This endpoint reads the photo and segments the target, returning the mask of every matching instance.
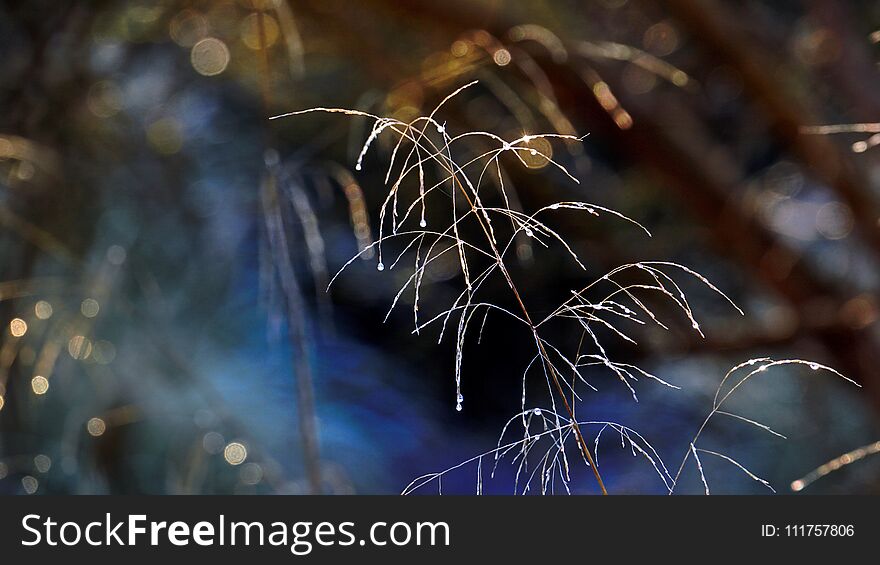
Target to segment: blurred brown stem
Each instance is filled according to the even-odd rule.
[[[292,361],[296,390],[298,422],[305,468],[311,494],[320,494],[322,490],[317,418],[314,396],[313,373],[308,350],[308,330],[303,299],[290,258],[290,253],[279,199],[278,178],[275,171],[277,164],[267,164],[267,173],[262,186],[262,199],[272,262],[276,267],[282,288],[287,316],[289,337],[292,349]],[[271,108],[271,90],[267,42],[265,30],[264,13],[255,3],[260,40],[259,61],[259,73],[264,115],[268,118]],[[266,155],[272,152],[271,132],[266,125]]]

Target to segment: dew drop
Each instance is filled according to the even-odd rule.
[[[462,409],[463,408],[461,403],[457,403],[455,409],[460,412]]]
[[[460,393],[458,393],[457,396],[457,403],[462,403],[464,399],[463,395]]]
[[[693,329],[698,330],[699,330],[700,326],[699,325],[696,321],[693,321],[692,324]]]
[[[531,149],[530,152],[531,155],[533,156],[537,155],[537,150],[535,149]]]
[[[438,125],[437,128],[436,127],[438,133],[445,133],[445,127],[442,125]]]
[[[819,369],[819,365],[816,363],[809,363],[810,370],[811,369],[815,371]]]
[[[420,222],[420,227],[425,228],[427,225],[427,223],[425,219],[422,219]]]
[[[504,151],[512,149],[511,148],[511,144],[507,142],[504,142],[502,147]]]
[[[379,262],[376,267],[378,271],[383,271],[385,267],[383,263],[381,262]]]
[[[542,411],[540,408],[537,408],[533,409],[533,414],[536,416],[540,416],[542,415]]]
[[[532,230],[528,228],[525,228],[525,234],[529,237],[533,237],[533,235],[534,235]]]
[[[355,170],[358,171],[362,170],[361,169],[361,164],[359,163],[358,162],[355,166]]]
[[[554,210],[558,209],[560,207],[558,203],[555,203],[551,205],[550,204],[550,208]]]

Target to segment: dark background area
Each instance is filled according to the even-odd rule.
[[[480,80],[441,111],[449,131],[485,130],[512,139],[526,132],[589,134],[581,144],[553,144],[554,156],[581,181],[577,185],[552,167],[506,163],[504,172],[526,211],[560,200],[585,200],[620,211],[651,229],[652,239],[625,222],[560,214],[554,224],[588,267],[584,274],[560,251],[518,242],[514,272],[533,311],[548,312],[573,289],[621,264],[644,260],[676,261],[703,274],[742,307],[745,317],[695,281],[681,280],[706,338],[700,338],[680,314],[658,305],[669,328],[632,328],[639,346],[616,341],[609,353],[650,370],[683,390],[640,383],[638,404],[613,376],[598,373],[577,411],[591,419],[612,419],[638,430],[676,468],[726,369],[752,357],[807,358],[836,368],[863,387],[795,367],[778,369],[743,392],[736,409],[788,436],[786,441],[739,422],[725,422],[708,430],[707,446],[729,454],[781,490],[827,460],[877,440],[880,397],[878,314],[880,231],[878,139],[880,51],[872,35],[880,25],[880,6],[876,2],[671,0],[514,1],[156,1],[0,3],[0,321],[0,493],[395,493],[420,474],[439,471],[492,448],[505,421],[520,409],[522,373],[531,358],[529,335],[491,316],[480,344],[468,342],[463,378],[464,410],[455,411],[454,338],[437,345],[435,328],[413,336],[411,298],[381,322],[409,272],[405,266],[379,273],[372,261],[356,261],[325,294],[326,281],[376,232],[390,143],[380,140],[357,172],[354,166],[370,125],[362,119],[313,114],[270,121],[269,116],[316,106],[354,108],[407,120],[426,113],[461,84]],[[604,479],[612,493],[665,493],[651,466],[609,440],[600,453]],[[868,457],[819,480],[804,493],[876,493],[880,487],[880,458]],[[432,268],[423,291],[426,304],[448,303],[461,289],[462,275],[455,260]],[[768,492],[725,461],[705,461],[706,476],[717,493]],[[443,492],[474,492],[475,470],[471,465],[444,477]],[[511,493],[516,468],[504,462],[482,491]],[[576,468],[573,492],[596,492],[586,468]],[[699,475],[689,466],[679,492],[702,493]],[[842,133],[804,129],[827,124],[867,124]],[[267,207],[267,185],[279,198]]]

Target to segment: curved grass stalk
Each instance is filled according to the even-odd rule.
[[[706,488],[706,494],[709,494],[702,468],[697,452],[709,453],[724,459],[735,465],[747,475],[775,492],[771,485],[728,456],[723,454],[695,447],[698,441],[712,419],[719,414],[735,418],[744,421],[779,437],[785,437],[764,424],[737,414],[721,410],[722,406],[728,401],[733,394],[754,377],[765,373],[773,367],[795,365],[803,365],[808,367],[813,371],[823,370],[857,386],[861,385],[832,368],[818,363],[797,359],[774,360],[769,358],[754,358],[737,365],[730,369],[722,379],[714,395],[712,408],[703,421],[690,443],[690,448],[683,457],[672,483],[670,494],[672,494],[690,456],[693,455],[702,479]],[[740,370],[755,367],[747,370],[746,374],[737,380],[733,378]],[[736,382],[725,391],[725,387],[732,379]]]
[[[444,476],[475,463],[477,467],[479,490],[483,485],[483,459],[491,457],[494,461],[489,477],[493,478],[501,461],[509,454],[515,453],[512,463],[517,465],[517,477],[521,477],[527,468],[527,456],[542,440],[549,440],[550,444],[541,458],[542,464],[547,466],[542,471],[529,473],[522,487],[517,483],[514,487],[515,492],[524,494],[530,490],[533,479],[541,477],[541,492],[546,494],[551,484],[550,479],[555,469],[558,475],[567,490],[570,482],[564,448],[566,442],[574,433],[574,428],[565,416],[546,409],[532,408],[512,416],[504,426],[495,447],[439,472],[430,473],[414,478],[400,493],[406,496],[435,482],[439,485]],[[652,467],[667,489],[671,486],[671,477],[662,459],[651,444],[641,434],[614,421],[578,421],[579,427],[601,427],[595,438],[595,445],[598,450],[600,436],[607,428],[617,431],[623,447],[628,447],[637,455],[644,457]],[[521,418],[526,418],[528,427],[536,423],[542,426],[542,431],[526,433],[521,439],[505,442],[510,426]],[[562,425],[554,425],[558,419]]]
[[[637,401],[635,386],[641,376],[672,388],[676,386],[633,365],[611,361],[594,327],[603,327],[622,340],[636,343],[613,322],[621,319],[644,325],[649,320],[666,328],[639,295],[649,292],[658,293],[682,311],[698,333],[701,329],[681,287],[666,271],[675,269],[695,278],[732,303],[728,297],[701,275],[684,266],[667,262],[645,262],[623,265],[581,288],[543,319],[534,320],[509,269],[507,255],[517,239],[523,237],[544,247],[557,243],[581,270],[588,270],[564,236],[538,217],[563,210],[584,212],[591,216],[612,215],[629,222],[651,235],[641,223],[611,209],[581,201],[554,202],[531,213],[511,208],[501,170],[501,157],[508,154],[515,162],[527,167],[526,153],[539,157],[577,184],[578,180],[562,162],[553,159],[551,151],[542,152],[527,145],[537,139],[577,142],[584,138],[563,133],[525,134],[509,142],[491,132],[473,131],[452,135],[437,117],[442,106],[475,83],[465,84],[442,100],[429,115],[406,122],[357,110],[315,108],[287,113],[274,118],[320,112],[373,119],[373,125],[357,157],[355,169],[360,169],[370,147],[385,133],[396,136],[384,176],[388,188],[380,207],[377,239],[364,247],[335,274],[329,285],[357,258],[376,251],[378,270],[395,268],[406,254],[415,252],[414,269],[393,298],[385,320],[406,292],[412,288],[414,333],[441,321],[440,341],[455,315],[455,365],[456,409],[462,410],[462,388],[465,338],[479,310],[484,310],[480,331],[480,339],[489,311],[498,311],[523,324],[531,335],[536,353],[523,375],[523,410],[525,406],[526,380],[531,368],[539,367],[549,390],[556,453],[545,453],[540,474],[544,481],[568,476],[564,445],[572,435],[584,460],[593,473],[602,493],[608,493],[572,407],[580,398],[575,385],[582,384],[594,388],[580,371],[584,366],[601,365],[612,371]],[[450,252],[456,253],[464,287],[451,304],[425,321],[419,321],[419,302],[428,266]],[[581,346],[572,358],[543,335],[543,326],[554,320],[578,323],[594,352],[581,354]],[[427,229],[426,211],[429,201],[445,197],[450,218],[441,228]],[[515,307],[502,307],[494,297],[484,298],[489,280],[500,279],[511,293]],[[491,147],[465,159],[459,159],[460,147],[481,139]],[[605,297],[593,303],[587,296],[603,281],[613,286]],[[480,190],[493,172],[497,174],[498,205],[493,195]],[[403,250],[389,257],[383,248],[400,236],[404,238]],[[615,278],[625,272],[648,279],[643,282],[618,282]],[[415,210],[420,209],[418,228],[408,226]],[[562,378],[560,371],[566,367],[573,372],[572,383]],[[530,449],[526,444],[518,457],[524,466]],[[428,181],[428,168],[436,168],[436,180]],[[499,217],[510,223],[509,231],[496,223]],[[414,178],[415,194],[409,198],[409,180]],[[526,484],[538,475],[532,470]],[[528,438],[528,422],[522,418]],[[465,236],[476,231],[481,237]]]

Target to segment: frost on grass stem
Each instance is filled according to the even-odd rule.
[[[812,371],[825,371],[853,385],[860,386],[854,381],[830,367],[814,362],[797,359],[774,360],[769,358],[754,358],[733,367],[723,377],[714,395],[712,407],[690,442],[690,448],[685,454],[673,479],[670,494],[675,490],[689,457],[693,455],[707,494],[709,492],[698,453],[707,453],[733,464],[749,478],[763,485],[771,491],[776,492],[769,482],[754,474],[743,465],[727,455],[697,447],[698,441],[716,415],[726,416],[747,423],[782,439],[786,437],[764,424],[744,416],[722,410],[731,397],[756,376],[767,374],[771,368],[786,366],[806,366]]]
[[[573,425],[563,416],[537,407],[516,415],[504,426],[496,447],[442,471],[417,477],[404,489],[402,494],[409,494],[432,485],[437,486],[444,476],[477,463],[478,494],[482,494],[483,478],[482,460],[491,456],[496,461],[488,478],[493,478],[499,464],[506,456],[517,470],[513,494],[525,494],[536,489],[542,494],[552,494],[561,490],[571,493],[569,469],[565,448],[571,439]],[[614,422],[586,421],[579,422],[583,428],[598,429],[593,442],[593,453],[597,465],[600,459],[600,441],[607,429],[615,432],[619,440],[619,448],[626,449],[649,464],[668,494],[674,494],[688,459],[692,457],[704,494],[711,494],[703,454],[735,467],[747,478],[758,483],[771,492],[777,492],[772,485],[729,455],[713,450],[698,447],[698,441],[715,416],[726,416],[756,427],[783,440],[787,438],[766,425],[746,417],[721,410],[730,397],[755,376],[768,374],[773,367],[805,365],[812,370],[825,371],[852,384],[854,382],[833,369],[822,364],[795,359],[773,360],[768,358],[756,358],[736,365],[723,378],[716,392],[712,409],[688,445],[686,453],[676,474],[672,475],[658,453],[645,437],[632,429]],[[795,491],[801,490],[816,480],[842,467],[872,454],[880,453],[880,442],[875,442],[831,460],[807,475],[791,483],[790,488]],[[519,438],[511,441],[507,439],[512,424],[522,419],[525,423],[525,433]],[[530,472],[529,458],[537,461]]]
[[[642,378],[667,387],[678,387],[632,364],[610,358],[598,329],[608,330],[614,339],[637,343],[626,331],[630,325],[654,325],[667,329],[650,305],[652,296],[669,302],[701,337],[703,331],[678,279],[684,275],[704,285],[742,313],[729,297],[700,274],[677,262],[645,261],[622,265],[570,291],[570,295],[542,319],[527,309],[509,265],[516,240],[523,234],[540,249],[555,248],[585,272],[586,268],[564,235],[544,221],[548,214],[576,213],[625,221],[650,234],[639,222],[611,209],[581,201],[552,202],[530,213],[513,205],[515,189],[510,183],[507,167],[529,167],[524,155],[540,156],[546,164],[574,183],[580,182],[561,161],[531,145],[537,139],[549,143],[580,143],[583,138],[560,133],[528,134],[509,140],[486,131],[456,132],[437,117],[444,105],[477,82],[465,84],[442,100],[430,113],[407,122],[358,110],[318,107],[275,117],[293,116],[318,112],[366,118],[373,124],[356,160],[355,169],[361,170],[364,158],[379,137],[390,136],[390,152],[385,173],[385,194],[378,212],[378,237],[342,266],[329,285],[360,256],[376,253],[378,271],[392,270],[405,260],[412,267],[388,308],[388,316],[408,292],[412,299],[413,334],[435,326],[440,339],[453,332],[455,343],[455,410],[462,411],[466,337],[477,319],[481,338],[489,317],[505,319],[523,331],[534,345],[534,355],[522,374],[521,410],[503,429],[502,440],[515,420],[522,426],[523,438],[474,458],[482,474],[482,457],[494,455],[496,462],[511,452],[518,468],[515,490],[522,486],[524,492],[539,483],[541,492],[553,492],[558,485],[569,491],[569,455],[574,452],[590,468],[604,493],[598,462],[599,439],[608,428],[618,433],[623,446],[648,460],[670,493],[674,490],[680,471],[673,478],[652,446],[638,433],[618,423],[581,421],[575,417],[573,405],[585,390],[597,390],[586,378],[586,369],[600,369],[619,381],[636,402]],[[446,304],[432,305],[440,311],[427,319],[420,318],[423,285],[429,268],[439,259],[451,256],[459,267],[461,284],[458,294]],[[547,389],[547,408],[527,409],[527,381],[535,376]],[[581,335],[577,350],[549,338],[549,325],[569,324],[568,335]],[[404,491],[411,492],[468,463],[468,461],[442,472],[420,477]],[[685,458],[707,452],[737,465],[756,480],[760,480],[726,455],[697,448],[698,432]],[[527,462],[539,443],[549,444],[533,468]],[[599,427],[590,450],[581,428]],[[748,376],[715,402],[711,417]],[[760,365],[750,376],[775,364],[804,362],[790,360]]]

